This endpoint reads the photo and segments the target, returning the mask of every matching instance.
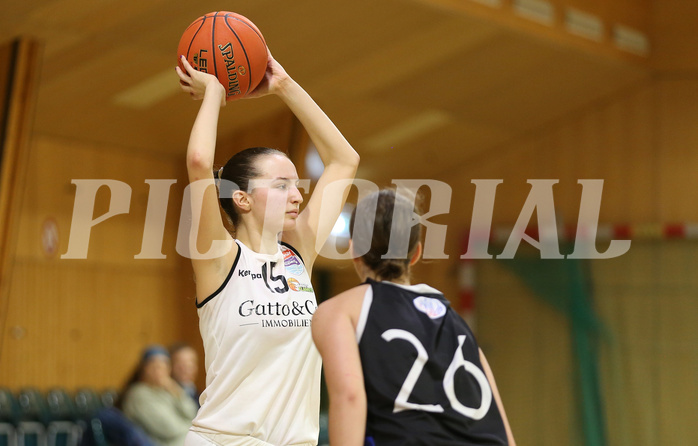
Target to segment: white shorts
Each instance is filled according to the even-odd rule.
[[[274,445],[249,436],[237,436],[222,434],[213,434],[198,432],[190,430],[185,437],[184,446],[269,446],[316,446],[316,443],[305,443],[293,445]]]

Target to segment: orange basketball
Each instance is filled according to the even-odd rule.
[[[226,100],[239,99],[254,90],[263,78],[267,67],[267,49],[265,41],[259,29],[247,18],[234,12],[219,11],[209,13],[197,19],[184,31],[178,46],[178,56],[183,55],[195,69],[215,75],[226,89]]]

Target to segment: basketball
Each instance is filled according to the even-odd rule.
[[[226,89],[226,100],[238,99],[253,91],[263,79],[267,65],[267,45],[261,33],[254,23],[242,15],[232,12],[218,11],[209,13],[197,19],[184,31],[178,46],[178,58],[183,54],[194,69],[215,75]]]

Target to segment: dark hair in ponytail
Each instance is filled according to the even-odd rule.
[[[382,280],[392,280],[397,279],[409,272],[409,265],[411,256],[421,237],[421,224],[414,224],[414,215],[419,213],[414,204],[414,200],[397,194],[393,189],[384,189],[366,196],[355,208],[350,220],[350,234],[355,247],[359,247],[360,252],[368,251],[360,257],[364,264],[368,267]],[[399,240],[409,239],[407,252],[404,258],[382,258],[388,252],[391,235]],[[371,216],[375,216],[373,222]]]
[[[233,192],[237,190],[248,191],[250,179],[258,178],[261,174],[257,166],[257,161],[259,157],[270,155],[279,155],[289,158],[286,154],[276,149],[264,147],[254,147],[240,151],[230,158],[223,167],[214,173],[214,177],[219,180],[219,199],[221,206],[233,224],[237,225],[239,221],[239,214],[236,209],[232,197]]]

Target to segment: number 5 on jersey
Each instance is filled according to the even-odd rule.
[[[265,262],[262,266],[262,276],[265,286],[273,293],[285,293],[289,291],[289,286],[285,277],[282,275],[275,276],[273,272],[276,262],[270,262],[269,272],[267,269],[267,265]],[[269,281],[274,282],[281,282],[282,287],[276,287],[272,288]]]

